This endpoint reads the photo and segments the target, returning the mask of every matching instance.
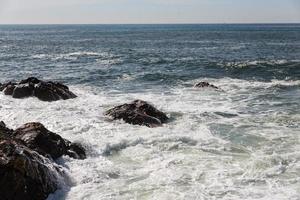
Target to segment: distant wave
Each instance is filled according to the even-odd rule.
[[[53,61],[60,61],[64,60],[69,61],[79,61],[82,59],[91,59],[98,63],[106,65],[110,65],[115,64],[123,62],[122,61],[119,57],[114,55],[110,53],[104,52],[81,51],[80,51],[76,52],[75,52],[60,54],[37,54],[32,56],[33,59],[41,59]]]
[[[289,64],[300,64],[300,60],[289,60],[282,59],[278,60],[249,60],[243,61],[231,62],[227,62],[223,63],[223,62],[217,64],[220,66],[229,67],[238,68],[242,68],[254,66],[267,66],[265,65],[272,66],[278,66]]]

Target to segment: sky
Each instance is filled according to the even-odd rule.
[[[0,0],[0,24],[145,24],[168,23],[300,23],[300,0]]]

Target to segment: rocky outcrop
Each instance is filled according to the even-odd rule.
[[[0,123],[0,200],[45,200],[49,194],[54,192],[58,187],[58,183],[57,181],[60,171],[56,164],[53,163],[48,159],[40,155],[36,152],[28,148],[20,141],[11,137],[12,130],[7,128],[4,123]]]
[[[207,82],[200,82],[196,84],[195,83],[194,87],[199,88],[208,88],[206,87],[210,88],[219,89],[218,87]]]
[[[10,137],[11,137],[11,135],[13,131],[12,129],[7,128],[5,123],[2,121],[0,121],[0,140],[2,139],[6,139]]]
[[[53,160],[62,155],[68,155],[73,157],[82,159],[86,157],[84,149],[79,144],[73,143],[48,130],[41,123],[30,123],[26,124],[14,131],[14,130],[7,128],[4,122],[0,122],[0,200],[45,200],[49,194],[55,192],[59,186],[58,180],[63,176],[62,171],[58,165]]]
[[[4,84],[0,84],[0,91],[3,91],[5,95],[10,95],[14,98],[24,98],[34,96],[38,98],[43,101],[55,101],[63,99],[64,100],[78,97],[73,93],[71,92],[68,87],[62,84],[57,82],[47,81],[42,81],[34,77],[30,77],[30,78],[23,80],[18,83],[9,82]]]
[[[10,82],[4,84],[0,84],[0,91],[3,91],[5,95],[12,95],[13,93],[13,91],[15,87],[16,83]]]
[[[59,171],[51,161],[35,152],[18,142],[14,140],[0,140],[0,191],[1,199],[6,200],[42,200],[46,199],[49,194],[54,192],[58,188],[58,184],[57,179],[58,179]]]
[[[109,116],[114,120],[121,119],[125,121],[127,123],[137,125],[144,125],[150,127],[155,127],[160,126],[164,123],[166,123],[169,118],[168,118],[166,114],[161,111],[160,111],[153,106],[146,102],[141,100],[136,100],[128,104],[126,104],[120,105],[109,110],[105,113],[105,114]]]
[[[34,123],[28,123],[19,128],[15,130],[13,134],[14,138],[18,139],[24,142],[26,146],[31,149],[36,151],[42,155],[47,156],[49,155],[52,159],[56,159],[64,155],[68,155],[74,158],[81,159],[86,158],[85,152],[83,148],[80,144],[74,144],[58,135],[58,134],[52,132],[46,129],[41,123],[37,123],[33,122]]]
[[[67,148],[67,150],[65,154],[73,158],[78,159],[85,159],[86,157],[85,149],[83,147],[80,143],[72,143],[69,141],[65,140]]]

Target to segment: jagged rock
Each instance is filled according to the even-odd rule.
[[[195,83],[194,87],[200,88],[211,87],[209,88],[220,89],[218,87],[207,82],[200,82],[196,84]]]
[[[4,94],[7,95],[12,95],[14,91],[15,87],[14,85],[8,85],[4,90]]]
[[[4,133],[9,132],[11,133],[13,130],[6,127],[6,124],[2,121],[0,121],[0,133],[6,132]]]
[[[13,134],[15,138],[23,141],[26,145],[29,148],[36,151],[41,154],[45,156],[50,155],[53,159],[57,159],[57,158],[62,156],[66,151],[67,146],[66,145],[63,139],[58,135],[47,130],[42,124],[38,123],[28,123],[26,124],[25,124],[21,127],[15,130]]]
[[[7,86],[12,85],[16,85],[16,83],[9,82],[7,83],[3,83],[5,84],[0,83],[0,91],[3,91]]]
[[[41,82],[38,78],[34,77],[30,77],[24,80],[22,80],[18,83],[21,84],[28,84],[26,83],[39,84],[37,83]]]
[[[49,155],[52,159],[56,159],[64,155],[68,155],[74,158],[82,159],[86,158],[85,151],[81,146],[74,144],[69,141],[64,139],[59,135],[48,130],[40,123],[32,122],[33,123],[28,123],[19,128],[14,131],[13,136],[18,139],[24,142],[27,147],[31,149],[36,151],[42,155],[47,156]]]
[[[84,148],[79,144],[71,142],[48,130],[41,123],[28,123],[17,129],[15,131],[6,127],[4,122],[0,121],[0,200],[45,200],[49,194],[54,192],[58,189],[60,180],[63,178],[63,172],[57,164],[52,160],[64,155],[68,155],[75,158],[82,159],[86,157]]]
[[[1,128],[6,129],[6,124],[2,121],[0,121],[0,130],[1,130],[3,129]]]
[[[67,155],[73,158],[78,159],[85,159],[86,157],[86,155],[85,150],[81,144],[77,143],[72,143],[68,141],[66,141],[67,145],[67,150],[66,155]]]
[[[0,91],[5,91],[3,92],[7,95],[12,95],[13,98],[23,98],[27,97],[34,96],[38,98],[43,101],[56,101],[61,99],[65,100],[67,99],[76,98],[77,96],[69,90],[69,88],[61,83],[48,81],[42,81],[34,77],[30,77],[30,78],[23,80],[18,83],[14,83],[10,82],[5,84],[1,84],[0,87]]]
[[[54,101],[62,99],[64,100],[77,97],[76,96],[76,95],[71,92],[70,92],[68,87],[59,83],[49,82],[41,82],[37,84],[34,91],[34,95],[40,99],[40,100],[47,101]]]
[[[167,122],[168,118],[166,114],[158,110],[153,106],[146,102],[141,100],[136,100],[129,104],[124,104],[113,108],[107,111],[105,114],[111,117],[113,120],[122,119],[127,123],[137,125],[144,125],[150,127],[152,127],[161,126],[162,124]]]
[[[29,97],[33,95],[34,87],[34,85],[32,84],[20,84],[13,89],[12,97],[15,98],[22,98]]]
[[[31,150],[25,146],[17,140],[7,139],[0,139],[0,200],[45,200],[49,194],[54,192],[58,187],[58,179],[60,175],[59,168],[53,163],[48,159],[40,155],[36,152]]]
[[[6,124],[2,121],[0,121],[0,140],[3,139],[5,139],[10,138],[13,132],[13,130],[6,127]]]

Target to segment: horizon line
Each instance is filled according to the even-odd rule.
[[[208,22],[206,23],[0,23],[0,25],[270,25],[283,24],[281,25],[288,24],[300,24],[300,22],[244,22],[246,23],[238,22],[225,22],[221,23],[213,22]]]

